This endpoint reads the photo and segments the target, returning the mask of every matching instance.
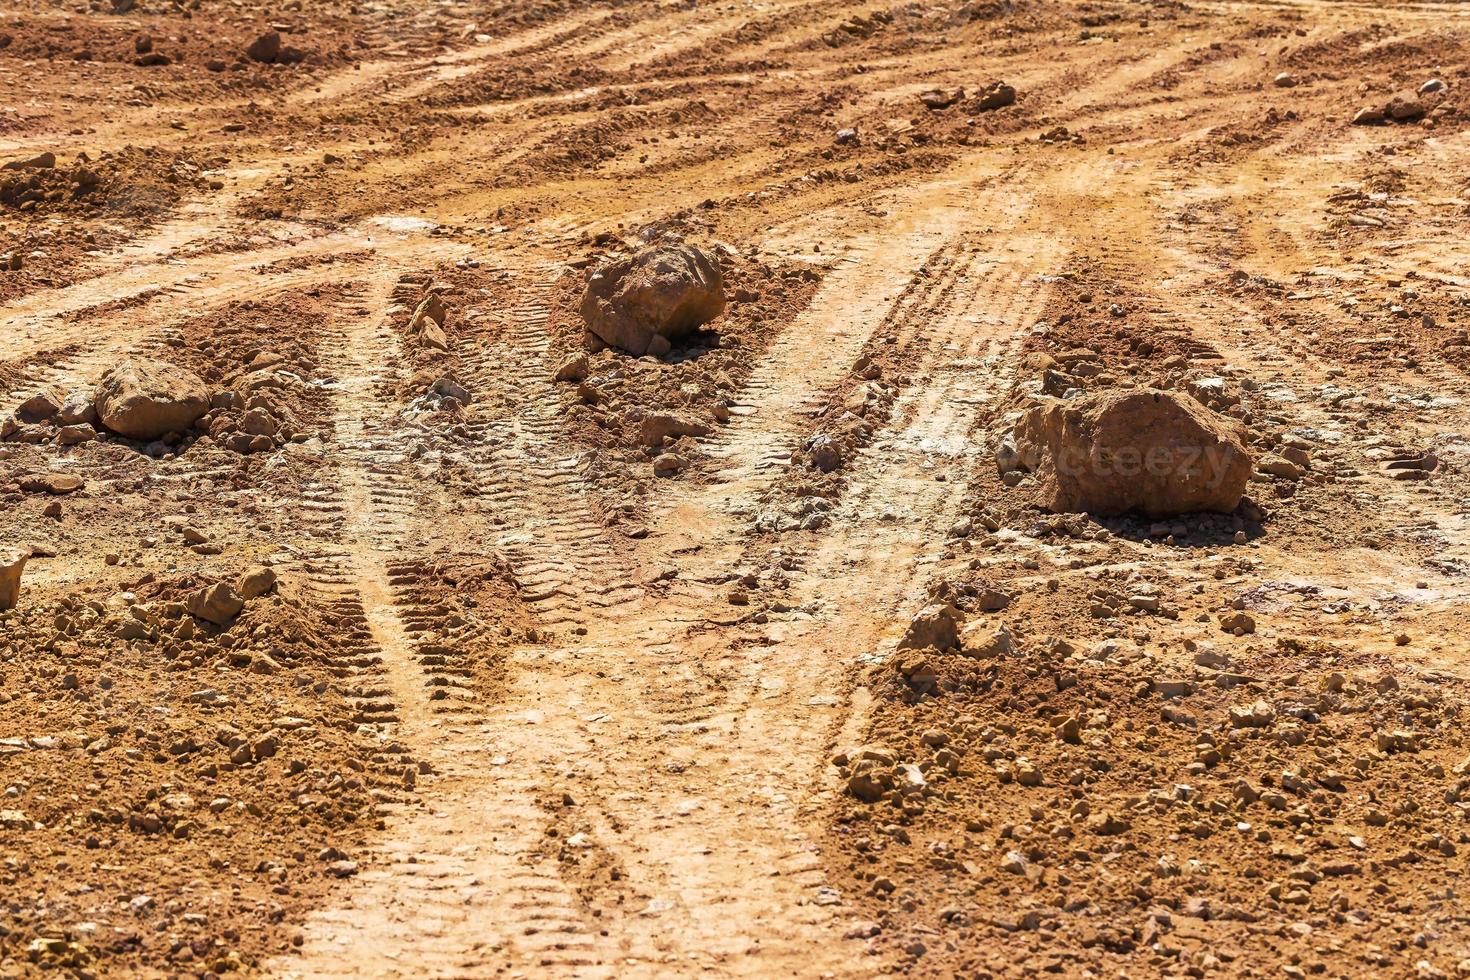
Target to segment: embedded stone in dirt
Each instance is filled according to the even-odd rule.
[[[931,110],[938,110],[947,108],[965,97],[965,90],[962,88],[951,91],[939,89],[928,90],[920,94],[919,98],[925,107]]]
[[[64,398],[58,390],[49,387],[38,390],[27,396],[15,410],[15,417],[26,424],[35,424],[54,417],[59,412]]]
[[[34,169],[51,169],[55,167],[56,157],[54,153],[48,151],[26,159],[7,162],[0,169],[11,170]]]
[[[1426,107],[1416,94],[1409,90],[1404,90],[1393,95],[1384,107],[1384,114],[1390,119],[1400,122],[1414,121],[1423,117],[1426,113]]]
[[[164,362],[129,359],[107,371],[99,382],[96,391],[96,411],[101,423],[112,432],[134,439],[151,440],[189,429],[210,407],[210,394],[203,381],[191,372]]]
[[[244,601],[234,588],[225,583],[217,583],[191,595],[186,604],[187,612],[196,617],[221,626],[228,625],[243,609]]]
[[[260,565],[247,569],[240,577],[235,588],[242,599],[247,600],[253,599],[268,593],[274,588],[277,582],[277,576],[274,570],[266,566]]]
[[[272,63],[276,61],[284,47],[279,32],[271,31],[260,36],[247,47],[246,54],[250,59],[264,63]]]
[[[645,445],[651,447],[659,447],[666,437],[692,436],[697,437],[708,435],[711,429],[708,425],[696,419],[672,413],[652,413],[641,422],[640,437]]]
[[[655,475],[662,477],[673,476],[688,467],[688,459],[678,453],[663,453],[655,458],[652,465]]]
[[[448,351],[448,342],[444,327],[447,317],[447,311],[438,293],[431,292],[417,306],[409,321],[409,331],[416,336],[426,346],[443,351]]]
[[[1156,517],[1202,511],[1231,512],[1240,502],[1254,465],[1238,430],[1187,395],[1149,389],[1100,392],[1065,401],[1048,399],[1025,414],[1016,427],[1016,439],[1025,465],[1041,483],[1044,506],[1053,511],[1115,515],[1135,510]]]
[[[646,249],[636,255],[610,262],[591,274],[579,308],[588,332],[604,342],[638,356],[649,353],[657,337],[667,341],[687,335],[723,312],[725,304],[723,278],[719,265],[708,253],[694,246],[663,244]]]
[[[95,404],[96,396],[95,391],[90,387],[79,387],[68,392],[63,399],[55,415],[54,421],[60,426],[94,425],[97,420]]]
[[[268,64],[289,64],[303,61],[306,52],[285,45],[278,31],[270,31],[263,34],[250,44],[245,53],[251,60]]]
[[[20,482],[21,489],[27,492],[60,495],[72,493],[82,488],[85,484],[82,478],[72,474],[54,473],[46,473],[24,478]]]
[[[18,602],[21,578],[26,563],[30,556],[30,552],[17,549],[0,549],[0,611],[14,609]]]

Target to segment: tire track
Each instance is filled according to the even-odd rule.
[[[526,603],[536,610],[543,624],[552,629],[577,628],[638,596],[640,590],[633,583],[633,570],[615,550],[585,490],[583,453],[569,451],[562,434],[561,398],[551,379],[549,310],[539,298],[549,291],[560,266],[542,266],[528,270],[520,301],[505,313],[509,324],[488,340],[470,339],[461,361],[467,386],[480,396],[492,392],[513,393],[516,400],[505,413],[473,419],[467,426],[474,442],[487,451],[481,470],[486,482],[478,497],[487,519],[513,514],[515,520],[489,542],[512,563]]]

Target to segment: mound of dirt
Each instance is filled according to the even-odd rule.
[[[1012,653],[927,653],[919,670],[911,653],[895,657],[876,686],[884,720],[860,747],[842,749],[834,759],[847,793],[832,840],[850,868],[849,890],[871,919],[875,949],[908,949],[918,975],[1021,975],[1010,964],[1027,961],[1033,973],[1132,972],[1142,956],[1193,958],[1231,975],[1253,962],[1315,953],[1329,962],[1328,975],[1377,960],[1365,922],[1414,933],[1433,904],[1431,880],[1454,872],[1462,846],[1457,816],[1467,789],[1462,691],[1447,691],[1345,650],[1291,640],[1243,657],[1202,644],[1164,654],[1108,641],[1084,652],[1064,641],[1035,635]],[[1311,917],[1313,934],[1263,924]]]
[[[210,581],[196,576],[176,576],[111,593],[65,596],[0,614],[0,705],[4,705],[0,760],[8,790],[0,814],[0,837],[10,855],[45,854],[46,860],[12,860],[0,874],[8,900],[0,910],[0,961],[27,971],[136,975],[168,962],[189,975],[236,972],[286,947],[305,909],[336,881],[356,871],[350,856],[376,823],[378,802],[405,793],[403,770],[413,763],[356,726],[358,707],[343,669],[342,627],[297,587],[251,600],[226,629],[186,613],[187,600]]]
[[[1101,392],[1064,401],[1049,400],[1029,410],[1016,427],[1016,443],[1023,464],[1038,477],[1046,507],[1055,512],[1084,512],[1107,515],[1137,511],[1156,517],[1203,511],[1230,512],[1239,504],[1254,465],[1240,434],[1188,395],[1150,389]]]
[[[207,189],[202,163],[164,149],[129,147],[119,152],[103,152],[95,159],[82,152],[69,164],[60,164],[54,153],[48,152],[7,163],[0,171],[0,206],[30,215],[78,210],[114,212],[131,216],[143,216],[172,207],[184,194]]]
[[[707,252],[695,246],[668,243],[643,250],[632,257],[616,260],[596,270],[589,278],[580,309],[589,334],[606,343],[639,356],[649,353],[659,356],[671,350],[671,340],[686,336],[722,313],[725,307],[724,285],[720,266]]]

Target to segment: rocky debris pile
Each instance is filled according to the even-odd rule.
[[[653,412],[642,415],[638,425],[639,439],[648,454],[652,455],[652,469],[655,476],[668,477],[683,471],[689,465],[689,454],[694,449],[696,440],[710,434],[714,428],[693,414],[672,412]]]
[[[118,642],[140,641],[179,651],[210,646],[212,633],[230,631],[240,617],[266,597],[278,598],[278,574],[268,566],[252,564],[229,580],[221,579],[202,584],[196,579],[180,578],[117,594],[104,602],[83,601],[76,597],[63,602],[56,620],[57,629],[68,635],[99,632]],[[256,626],[279,615],[295,616],[303,601],[292,593],[249,616],[238,642],[228,645],[235,666],[248,666],[256,673],[269,673],[281,669],[282,651],[279,642],[272,642],[273,629],[258,630]],[[217,552],[218,548],[201,549],[206,554]]]
[[[901,651],[872,675],[882,710],[862,746],[841,749],[831,760],[846,795],[831,842],[850,862],[846,893],[874,923],[878,949],[913,960],[937,942],[968,952],[967,974],[1000,969],[1043,931],[1054,961],[1104,972],[1145,951],[1165,962],[1207,951],[1219,968],[1282,955],[1278,943],[1309,935],[1290,924],[1311,919],[1311,941],[1332,974],[1365,962],[1394,973],[1425,955],[1406,938],[1420,932],[1465,844],[1460,811],[1470,794],[1463,685],[1405,674],[1352,650],[1284,639],[1274,650],[1236,644],[1218,649],[1199,641],[1166,650],[1113,640],[1084,651],[1056,637],[1028,636],[982,650],[962,640],[949,650]],[[1397,947],[1361,930],[1366,921],[1407,939]]]
[[[25,398],[12,416],[0,421],[0,438],[17,442],[75,445],[92,441],[104,433],[146,443],[145,451],[157,456],[188,435],[202,429],[219,446],[241,454],[262,452],[307,438],[289,404],[292,400],[311,396],[309,382],[279,353],[254,349],[241,370],[224,378],[225,388],[211,393],[207,384],[195,373],[167,362],[136,357],[127,359],[107,371],[95,386],[80,386],[63,393],[53,388],[41,388]]]
[[[1422,120],[1443,103],[1446,89],[1444,82],[1438,79],[1431,79],[1416,89],[1406,89],[1392,94],[1386,101],[1365,106],[1354,115],[1352,123],[1356,125],[1381,125],[1387,123],[1414,123]]]
[[[103,152],[94,158],[82,152],[69,164],[60,163],[55,153],[47,152],[0,165],[0,205],[26,214],[50,213],[80,207],[91,210],[107,210],[150,217],[171,206],[185,193],[202,191],[209,185],[201,164],[176,152],[131,146],[116,152]]]
[[[28,443],[55,442],[61,445],[74,445],[96,438],[98,421],[95,390],[90,386],[79,386],[64,392],[57,388],[45,386],[28,393],[11,416],[0,420],[0,439]]]
[[[589,275],[580,308],[589,340],[596,346],[609,345],[633,354],[660,357],[670,352],[673,341],[686,337],[722,313],[726,304],[723,274],[720,265],[706,250],[671,239],[648,247],[631,256],[606,262]]]
[[[392,293],[394,304],[388,311],[391,316],[406,316],[407,335],[416,342],[420,350],[430,354],[443,353],[449,351],[449,341],[445,329],[448,317],[448,309],[444,301],[448,286],[420,273],[410,273],[402,275]]]
[[[49,151],[32,157],[9,162],[0,167],[0,204],[23,211],[34,211],[44,202],[58,203],[75,199],[95,190],[100,184],[100,175],[79,161],[74,167],[58,169],[56,155]]]
[[[470,391],[458,381],[453,373],[440,373],[434,369],[416,373],[410,384],[411,389],[423,392],[411,400],[404,408],[406,415],[421,415],[437,413],[460,414],[475,400]]]
[[[381,803],[403,799],[422,769],[402,748],[362,726],[390,715],[364,708],[383,686],[373,667],[359,667],[352,626],[304,597],[284,590],[249,601],[230,630],[206,629],[183,608],[200,581],[177,577],[137,584],[124,591],[48,599],[0,615],[5,642],[0,645],[0,760],[11,772],[0,808],[0,837],[5,838],[7,894],[31,896],[0,906],[0,954],[24,972],[74,963],[78,971],[136,976],[164,963],[187,964],[190,972],[239,973],[288,947],[292,933],[376,823]],[[218,887],[242,905],[225,916],[203,896]],[[119,900],[97,905],[95,888],[113,888]],[[259,587],[247,576],[231,588]],[[46,915],[35,914],[42,894]]]
[[[246,569],[233,584],[218,582],[190,594],[185,602],[185,608],[189,614],[200,620],[222,627],[228,627],[245,608],[246,601],[268,594],[277,586],[277,575],[270,567],[261,565]]]
[[[1086,139],[1082,134],[1071,132],[1066,126],[1057,126],[1042,133],[1038,137],[1038,142],[1047,145],[1085,145]]]
[[[1078,512],[1113,515],[1134,511],[1157,517],[1204,511],[1228,513],[1240,504],[1254,464],[1240,431],[1186,394],[1150,389],[1099,391],[1066,400],[1043,399],[1026,411],[1015,427],[1013,443],[1003,445],[997,461],[1002,471],[1024,468],[1036,478],[1044,507],[1055,512]]]
[[[8,441],[31,443],[54,442],[60,445],[75,445],[95,440],[102,432],[159,446],[175,443],[196,427],[209,409],[212,400],[205,382],[192,372],[165,361],[134,357],[118,362],[101,376],[96,385],[81,385],[65,391],[52,387],[38,388],[25,397],[12,415],[0,420],[0,437]]]
[[[241,454],[267,452],[287,443],[303,441],[307,436],[290,405],[291,401],[307,396],[308,382],[302,378],[297,367],[278,352],[266,350],[252,351],[240,372],[225,378],[225,390],[215,392],[211,399],[210,408],[200,423],[218,445]]]
[[[1014,87],[1002,81],[992,81],[965,104],[966,111],[973,113],[991,112],[1015,104],[1017,97],[1017,93]],[[962,87],[954,90],[936,89],[927,90],[919,95],[920,102],[930,111],[939,111],[964,102],[967,97],[967,90]]]
[[[687,471],[701,453],[700,440],[717,432],[742,410],[737,401],[743,383],[765,345],[810,301],[821,275],[805,262],[770,263],[721,245],[711,249],[727,296],[717,330],[695,332],[676,350],[661,358],[631,358],[593,338],[588,351],[588,334],[578,312],[587,290],[584,276],[569,270],[561,280],[553,337],[556,368],[548,373],[562,388],[569,424],[582,440],[599,451],[613,449],[616,453],[599,453],[598,473],[611,474],[672,476]]]

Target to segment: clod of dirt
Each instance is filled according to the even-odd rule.
[[[668,353],[670,340],[687,335],[725,311],[722,270],[710,255],[695,245],[661,244],[603,266],[591,275],[579,308],[588,332],[602,342],[638,355]]]
[[[1094,393],[1066,401],[1048,401],[1029,410],[1016,427],[1016,443],[1026,468],[1035,473],[1042,486],[1044,506],[1053,511],[1114,515],[1135,511],[1159,517],[1201,511],[1231,512],[1239,505],[1254,465],[1238,430],[1188,395],[1148,389]]]
[[[128,359],[109,370],[97,384],[96,410],[101,423],[112,432],[138,440],[152,440],[190,428],[210,408],[210,396],[203,380],[190,372],[163,362]]]
[[[1421,119],[1426,113],[1426,107],[1417,95],[1413,91],[1406,90],[1393,95],[1385,105],[1384,112],[1389,119],[1400,122],[1406,122]]]
[[[661,447],[665,438],[677,438],[683,436],[701,437],[707,435],[712,431],[710,426],[695,418],[672,413],[653,413],[644,418],[641,424],[640,434],[643,444],[650,447]]]
[[[943,650],[955,648],[959,645],[959,631],[964,615],[952,605],[944,603],[927,606],[915,616],[904,636],[898,644],[899,649],[922,649],[933,648]]]
[[[292,64],[304,60],[305,52],[283,44],[280,33],[276,31],[268,31],[250,44],[246,51],[247,57],[255,61],[268,64]]]
[[[553,380],[557,382],[581,382],[586,380],[591,371],[590,359],[585,354],[576,354],[568,357],[561,362],[554,373]]]
[[[962,87],[951,91],[946,91],[942,89],[935,89],[926,91],[920,94],[919,99],[925,107],[931,110],[940,110],[950,107],[965,97],[965,91]]]
[[[995,81],[990,84],[976,99],[971,105],[972,111],[979,112],[992,111],[1012,105],[1016,102],[1017,94],[1015,88],[1002,81]]]
[[[30,552],[17,549],[0,550],[0,611],[12,609],[18,604],[21,579],[24,568],[30,556]]]

